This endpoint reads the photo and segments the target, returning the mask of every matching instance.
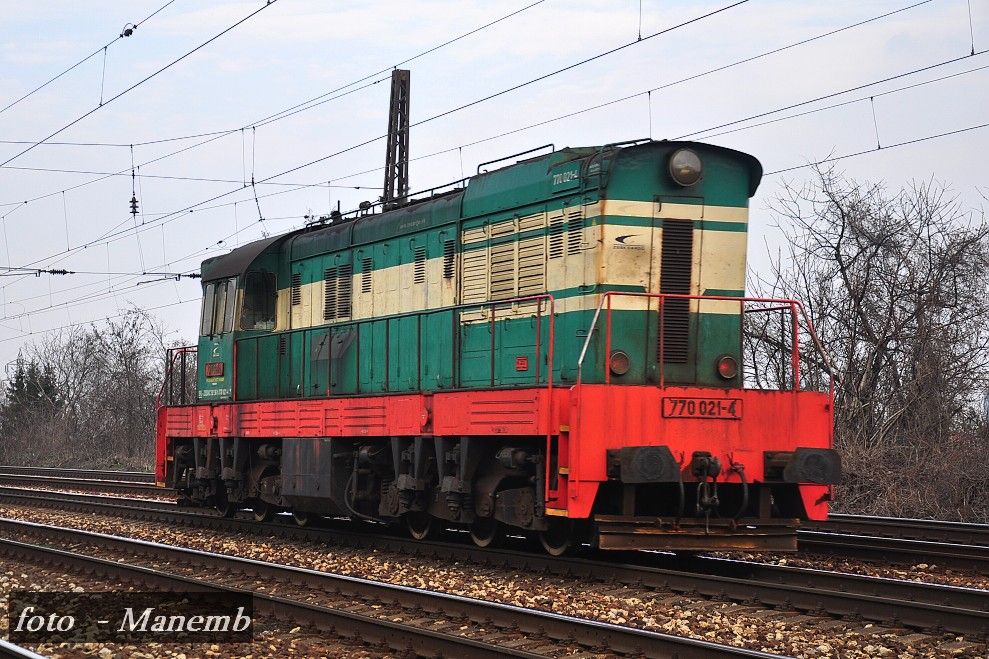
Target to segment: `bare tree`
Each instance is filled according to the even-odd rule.
[[[928,181],[891,194],[882,184],[861,185],[830,170],[818,170],[815,183],[799,189],[788,186],[773,208],[788,244],[774,260],[771,275],[757,280],[758,293],[803,299],[835,363],[838,379],[836,395],[836,445],[843,454],[846,476],[839,505],[844,511],[989,519],[989,504],[972,493],[989,487],[989,470],[986,466],[985,397],[989,380],[989,225],[982,213],[965,212],[941,185]],[[749,361],[764,366],[753,378],[772,385],[786,374],[774,365],[783,346],[749,341]],[[749,337],[759,337],[766,332],[767,319],[746,319]]]
[[[145,312],[135,309],[119,320],[75,328],[26,347],[21,358],[30,365],[22,370],[37,382],[28,384],[28,391],[50,391],[51,405],[18,406],[18,416],[4,415],[4,436],[0,444],[0,461],[10,464],[28,464],[56,466],[149,468],[153,463],[154,444],[155,400],[163,379],[166,334],[161,325]],[[4,410],[16,404],[16,381],[6,384]]]

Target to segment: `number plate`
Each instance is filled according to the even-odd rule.
[[[714,399],[702,398],[672,398],[668,397],[663,399],[662,408],[662,416],[668,418],[701,418],[742,419],[742,400],[735,398],[718,398]]]

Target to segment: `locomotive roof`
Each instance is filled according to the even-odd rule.
[[[643,141],[593,147],[566,148],[530,158],[472,176],[464,187],[409,202],[397,208],[367,215],[348,214],[331,225],[313,225],[277,236],[263,239],[239,247],[226,254],[203,261],[201,269],[203,282],[243,274],[264,251],[290,241],[291,259],[298,259],[456,222],[462,217],[480,215],[510,208],[528,195],[534,198],[550,198],[554,193],[547,188],[547,173],[571,167],[569,163],[601,154],[608,154],[662,146],[667,148],[688,147],[725,154],[742,162],[749,171],[749,197],[754,194],[761,180],[762,166],[756,158],[746,153],[714,145],[685,141]]]

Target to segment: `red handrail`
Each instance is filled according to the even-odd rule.
[[[770,309],[758,309],[752,311],[763,311],[789,309],[791,316],[791,366],[794,390],[798,390],[800,383],[800,351],[799,334],[800,330],[799,317],[803,317],[816,350],[821,355],[825,369],[829,376],[829,394],[834,397],[834,370],[829,356],[820,341],[813,324],[802,303],[797,300],[785,298],[744,297],[711,295],[694,295],[615,291],[607,291],[602,296],[598,304],[579,356],[577,367],[577,385],[582,384],[582,368],[590,342],[602,311],[606,313],[605,332],[604,372],[605,384],[610,384],[610,370],[608,366],[612,342],[611,336],[612,328],[611,317],[612,309],[611,298],[616,296],[659,299],[659,360],[660,386],[665,386],[665,377],[663,365],[665,329],[663,309],[665,300],[674,299],[721,301],[738,302],[744,313],[744,303],[762,303],[784,305]]]
[[[171,348],[167,350],[163,381],[156,397],[156,408],[162,407],[162,399],[164,395],[166,385],[169,384],[174,376],[174,362],[179,355],[198,352],[198,346],[194,345]],[[182,376],[183,380],[183,387],[185,380],[185,372],[183,368]]]
[[[319,329],[347,327],[394,318],[415,316],[419,318],[428,314],[447,312],[461,312],[475,310],[479,311],[491,307],[491,317],[490,322],[492,335],[491,358],[491,377],[494,377],[495,352],[494,347],[495,336],[493,327],[497,307],[536,302],[535,355],[536,362],[534,373],[537,386],[542,373],[542,317],[545,313],[549,319],[547,354],[547,388],[552,389],[554,380],[555,320],[555,298],[550,292],[501,300],[469,303],[388,316],[365,318],[323,325],[301,328],[270,334],[238,338],[234,342],[234,352],[238,355],[238,343],[245,341],[252,341],[256,343],[265,336],[294,334]],[[544,311],[544,302],[548,302],[548,309]],[[455,341],[450,349],[456,349]],[[457,363],[456,357],[452,363]],[[332,395],[327,391],[327,396]]]

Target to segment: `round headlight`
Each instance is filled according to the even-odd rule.
[[[702,162],[699,156],[693,151],[685,147],[674,152],[669,159],[669,171],[670,175],[677,184],[685,187],[694,185],[701,179],[703,172]]]
[[[717,370],[720,377],[726,380],[731,380],[735,378],[738,372],[738,365],[736,360],[730,355],[722,355],[717,361]]]
[[[616,350],[610,355],[609,364],[609,368],[614,375],[620,376],[626,374],[630,368],[630,359],[628,354],[620,350]]]

